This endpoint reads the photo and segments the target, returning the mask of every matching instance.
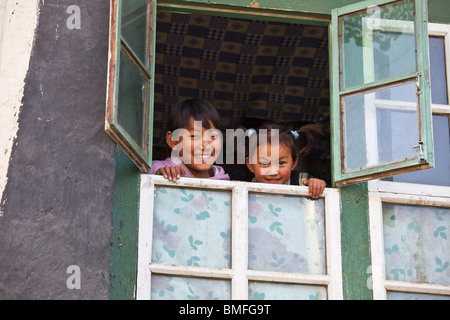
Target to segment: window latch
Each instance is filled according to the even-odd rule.
[[[418,95],[422,94],[422,91],[420,87],[420,77],[423,75],[421,74],[423,73],[419,72],[416,77],[416,95]]]
[[[415,145],[411,148],[419,150],[418,151],[418,156],[420,161],[423,162],[425,161],[425,157],[423,149],[423,142],[421,141],[419,141],[417,145]]]

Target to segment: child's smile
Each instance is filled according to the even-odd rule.
[[[213,154],[209,153],[211,154],[200,153],[196,153],[195,155],[194,153],[194,157],[198,159],[201,159],[206,162],[206,160],[212,159],[213,158]]]
[[[295,168],[297,161],[294,162],[289,148],[283,145],[279,145],[278,150],[278,155],[275,153],[270,143],[258,146],[253,159],[253,165],[249,160],[247,163],[248,168],[254,173],[256,181],[264,183],[281,184],[285,184],[290,180],[291,171]]]
[[[220,153],[222,145],[220,132],[216,128],[207,129],[197,122],[191,117],[190,122],[190,129],[183,129],[179,142],[175,143],[175,150],[179,151],[178,155],[181,157],[182,161],[195,177],[203,178],[212,176],[215,173],[211,172],[212,166],[217,159]]]

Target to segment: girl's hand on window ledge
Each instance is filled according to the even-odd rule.
[[[303,182],[303,185],[308,186],[309,192],[313,199],[317,199],[323,192],[326,186],[326,185],[325,181],[320,179],[315,178],[311,178]]]
[[[185,170],[183,167],[179,166],[174,166],[170,167],[163,167],[159,169],[154,173],[160,175],[161,175],[165,178],[171,181],[175,182],[183,176],[185,175]]]

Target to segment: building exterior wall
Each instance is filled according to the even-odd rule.
[[[109,1],[75,0],[9,0],[0,2],[0,198],[0,299],[133,299],[136,278],[137,222],[139,191],[139,170],[104,132],[108,47]],[[342,227],[344,299],[371,299],[372,295],[366,283],[370,257],[368,230],[368,217],[367,184],[359,184],[342,188]],[[280,1],[254,1],[232,0],[216,0],[218,6],[232,5],[248,8],[252,6],[273,10],[302,10],[306,12],[328,15],[332,8],[357,2],[359,0],[323,1],[296,0]],[[429,0],[430,22],[450,23],[450,13],[447,9],[447,0]],[[81,9],[80,29],[70,29],[66,24],[71,15],[66,8],[74,4]],[[70,266],[79,267],[80,288],[70,289],[74,274]],[[364,227],[357,233],[350,232],[356,223]],[[198,3],[211,3],[206,0],[197,0]]]
[[[115,146],[104,130],[104,119],[108,46],[109,2],[105,1],[13,0],[2,6],[1,97],[8,100],[1,105],[2,121],[9,125],[8,129],[2,125],[1,138],[10,143],[6,147],[2,144],[1,169],[2,196],[0,225],[0,299],[107,299],[109,295],[109,255],[115,162],[114,158]],[[69,29],[67,7],[77,5],[81,10],[81,29]],[[33,25],[39,17],[35,30]],[[12,48],[15,55],[8,54]]]

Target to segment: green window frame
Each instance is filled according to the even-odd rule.
[[[434,167],[432,127],[431,98],[427,24],[428,20],[427,7],[427,1],[418,0],[406,1],[406,5],[413,4],[415,16],[409,21],[383,19],[381,15],[385,6],[396,6],[403,1],[371,0],[370,5],[363,1],[345,7],[332,10],[331,37],[333,52],[330,59],[331,63],[331,94],[332,174],[333,184],[338,187],[351,183],[365,181],[401,173]],[[372,150],[378,148],[378,141],[372,137],[377,135],[377,121],[373,119],[375,110],[370,111],[368,106],[361,108],[365,114],[362,118],[363,122],[355,124],[360,127],[365,126],[366,140],[361,140],[365,145],[365,155],[357,155],[365,158],[366,164],[352,169],[346,166],[346,162],[350,157],[346,151],[346,140],[345,105],[346,99],[359,95],[363,95],[365,99],[371,95],[374,101],[376,92],[409,83],[416,83],[417,102],[413,110],[417,110],[418,136],[416,156],[389,161],[385,163],[367,160],[374,154],[378,157],[377,151]],[[378,80],[374,75],[373,38],[366,41],[369,32],[373,35],[375,27],[371,27],[364,29],[364,25],[371,19],[371,23],[378,24],[378,28],[383,32],[394,34],[414,32],[416,51],[416,70],[390,75]],[[359,46],[361,51],[360,62],[364,75],[362,81],[347,86],[343,80],[346,75],[346,70],[343,62],[345,34],[342,22],[346,19],[355,17],[355,13],[361,17],[360,28],[362,42]],[[362,119],[352,119],[353,124]],[[364,131],[357,132],[364,135]],[[353,75],[349,72],[348,78]]]
[[[152,154],[153,90],[155,37],[156,5],[156,0],[138,0],[134,1],[118,0],[111,0],[109,57],[108,72],[107,99],[105,125],[105,130],[124,151],[143,173],[151,166]],[[143,32],[134,32],[136,27]]]
[[[434,167],[431,102],[427,28],[427,1],[412,0],[415,6],[415,20],[410,22],[415,25],[417,56],[417,71],[380,80],[371,79],[367,66],[373,59],[373,54],[364,53],[365,83],[345,88],[341,86],[341,51],[339,19],[355,12],[369,12],[368,5],[363,1],[345,7],[332,9],[330,29],[331,122],[332,174],[333,186],[339,186],[412,171]],[[111,0],[111,19],[108,86],[105,130],[125,152],[141,171],[144,172],[151,166],[152,156],[153,89],[156,11],[157,0],[139,0],[128,2],[121,0]],[[349,96],[377,90],[398,83],[409,81],[418,81],[417,90],[421,92],[418,96],[418,122],[417,157],[350,170],[345,169],[345,151],[343,110],[342,101]],[[143,55],[142,48],[137,48],[135,39],[130,39],[126,28],[143,18],[132,14],[130,20],[130,10],[146,5],[147,9],[140,12],[145,21],[145,38],[140,39],[145,43]],[[370,2],[370,8],[401,2],[401,0],[379,0]],[[189,11],[204,11],[203,6],[193,8],[188,5],[175,5]],[[163,5],[167,11],[173,9],[170,5]],[[376,126],[376,121],[371,124],[367,123],[365,127]],[[365,152],[372,153],[376,152],[367,147]],[[142,94],[142,102],[138,99],[138,93]],[[282,16],[280,20],[288,19],[292,17]],[[247,12],[240,12],[241,16],[247,16]],[[396,32],[394,26],[391,31]],[[366,118],[370,115],[366,111]],[[223,8],[217,8],[218,12]],[[316,20],[320,21],[323,17]]]

